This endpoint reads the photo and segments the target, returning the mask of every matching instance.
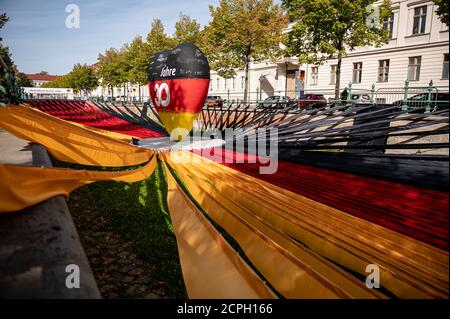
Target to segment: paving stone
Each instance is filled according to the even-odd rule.
[[[143,273],[144,271],[144,269],[140,268],[136,268],[132,270],[127,274],[132,275],[139,275]]]
[[[126,276],[123,280],[124,283],[130,283],[134,281],[134,277],[130,276]]]

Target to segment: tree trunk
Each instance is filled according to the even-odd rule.
[[[244,94],[244,101],[247,101],[248,90],[249,74],[249,61],[247,58],[245,69],[245,77]]]
[[[111,86],[111,98],[114,98],[114,89],[112,85]]]
[[[138,87],[138,91],[139,99],[138,100],[140,104],[141,101],[141,84],[139,83]]]
[[[340,52],[338,55],[338,61],[336,69],[335,89],[335,98],[336,100],[340,99],[340,83],[341,69],[342,59],[342,55]]]

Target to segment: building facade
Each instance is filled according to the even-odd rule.
[[[342,60],[340,85],[341,90],[351,82],[352,89],[369,91],[374,87],[376,91],[391,88],[403,88],[407,79],[412,87],[428,86],[431,80],[435,86],[449,89],[449,31],[448,26],[441,22],[435,12],[437,7],[432,1],[422,0],[393,0],[392,5],[393,12],[389,20],[383,23],[383,27],[390,30],[391,38],[388,43],[378,48],[374,47],[360,47],[351,52]],[[293,98],[298,96],[299,89],[303,88],[304,92],[315,92],[324,94],[328,98],[333,97],[336,78],[336,71],[337,59],[331,59],[320,65],[299,65],[297,58],[284,58],[274,63],[268,62],[251,63],[249,74],[249,99],[253,100],[260,99],[273,95],[286,95]],[[211,72],[211,81],[209,95],[219,95],[226,99],[243,99],[245,73],[239,70],[233,79],[224,79],[215,72]]]
[[[55,75],[41,74],[25,74],[25,75],[31,82],[34,88],[35,87],[40,87],[45,83],[58,79],[60,76]]]

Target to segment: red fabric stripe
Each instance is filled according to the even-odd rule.
[[[234,163],[228,164],[222,161],[225,165],[316,201],[338,209],[390,229],[448,251],[449,223],[448,209],[449,205],[449,193],[372,178],[341,172],[282,161],[278,161],[278,171],[271,175],[259,175],[260,164],[248,163],[249,159],[256,158],[246,154],[224,151],[223,157],[244,159],[245,163]]]
[[[157,111],[174,112],[180,112],[199,113],[203,107],[209,88],[209,79],[191,78],[184,79],[175,79],[159,80],[148,84],[152,101],[155,106]],[[170,93],[170,102],[167,107],[157,106],[155,85],[160,85],[165,82],[168,85]],[[162,89],[162,99],[165,100],[167,91]]]
[[[33,100],[26,102],[30,105],[53,116],[66,120],[71,121],[93,127],[137,137],[142,138],[146,138],[159,137],[163,136],[162,134],[129,122],[102,111],[92,104],[82,101],[52,100]]]

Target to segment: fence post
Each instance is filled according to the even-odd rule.
[[[229,105],[230,103],[230,89],[227,89],[227,101]]]
[[[256,100],[258,104],[259,101],[259,89],[257,86],[256,91]]]
[[[425,113],[430,113],[431,111],[431,99],[433,86],[433,82],[431,79],[429,83],[428,89],[427,104],[425,109]]]
[[[372,84],[371,93],[371,103],[374,103],[375,85],[375,83]]]
[[[352,98],[351,100],[352,86],[352,82],[349,82],[348,88],[347,101],[348,104],[351,103],[351,102]]]
[[[407,80],[405,80],[404,93],[403,103],[402,106],[402,110],[408,110],[408,108],[407,101],[408,97],[409,81]]]

